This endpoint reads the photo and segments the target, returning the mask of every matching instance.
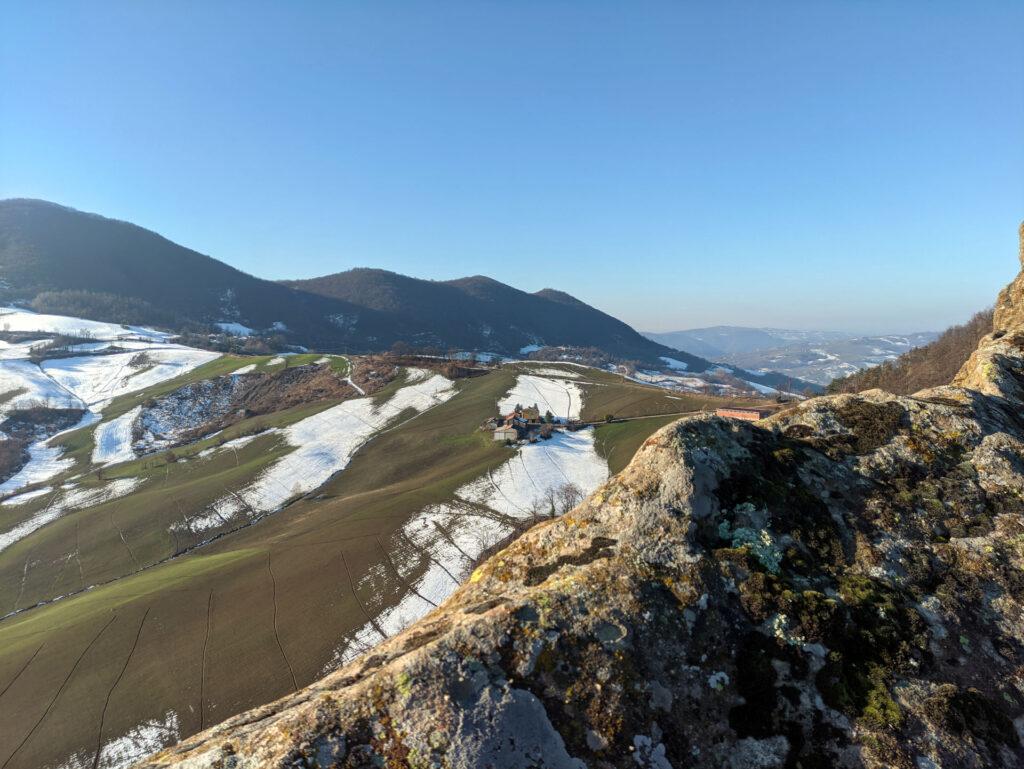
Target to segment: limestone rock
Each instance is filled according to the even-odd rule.
[[[905,397],[876,391],[812,399],[756,425],[707,416],[679,420],[650,438],[629,466],[565,517],[536,527],[482,565],[449,601],[411,628],[303,691],[227,721],[139,764],[183,769],[281,767],[684,767],[1013,767],[1024,762],[1024,275],[1000,294],[996,325],[953,383]]]

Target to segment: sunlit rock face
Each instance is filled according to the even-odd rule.
[[[650,438],[629,466],[563,518],[538,526],[479,567],[453,598],[420,622],[302,692],[230,720],[142,763],[148,767],[676,767],[907,767],[1013,767],[1024,761],[1024,275],[1001,293],[994,328],[951,385],[903,397],[877,391],[812,399],[761,423],[750,424],[708,416],[683,419]]]

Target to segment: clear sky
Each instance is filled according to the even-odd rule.
[[[1016,229],[1024,210],[1024,2],[691,2],[471,1],[377,2],[54,2],[34,0],[0,6],[0,197],[38,197],[133,222],[264,278],[306,277],[369,265],[436,280],[483,273],[530,291],[555,286],[649,331],[726,324],[884,331],[939,329],[989,304],[1016,270]]]

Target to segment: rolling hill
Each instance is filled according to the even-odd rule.
[[[288,282],[290,288],[358,305],[391,317],[405,339],[416,344],[516,353],[524,347],[540,345],[597,348],[619,358],[654,362],[661,356],[672,356],[684,361],[691,371],[701,372],[710,367],[711,363],[698,357],[648,340],[626,324],[560,291],[545,289],[536,293],[528,293],[484,276],[475,276],[448,281],[432,281],[413,278],[378,269],[355,269],[314,279]]]
[[[376,269],[354,269],[314,279],[274,282],[254,277],[140,227],[44,201],[15,199],[0,201],[0,302],[28,305],[40,311],[122,323],[153,325],[172,329],[215,330],[218,324],[230,324],[234,329],[282,336],[287,343],[330,352],[365,353],[389,349],[397,342],[420,348],[456,349],[516,355],[525,347],[596,349],[616,360],[635,360],[649,367],[663,367],[664,356],[681,362],[692,375],[715,369],[711,361],[648,339],[624,323],[559,290],[547,289],[530,294],[481,275],[447,281],[423,280]],[[790,378],[738,371],[736,377],[774,387],[791,386]]]
[[[627,463],[650,434],[682,413],[723,405],[765,405],[668,391],[606,371],[553,362],[524,361],[473,369],[440,359],[329,355],[239,356],[189,348],[158,332],[51,315],[0,310],[0,323],[18,340],[0,339],[0,435],[29,423],[37,428],[19,466],[0,472],[0,765],[8,767],[93,767],[113,769],[244,710],[294,691],[395,633],[442,602],[487,552],[540,519],[565,509],[557,492],[571,484],[584,494]],[[559,431],[546,440],[506,447],[480,426],[518,402],[597,425]],[[61,341],[85,333],[90,341]]]
[[[293,343],[324,349],[343,347],[356,353],[389,348],[394,342],[510,353],[530,344],[597,347],[617,357],[656,360],[662,354],[685,360],[696,372],[708,368],[708,362],[647,340],[625,324],[561,292],[550,290],[530,294],[481,276],[443,282],[421,280],[379,270],[359,269],[311,280],[278,283],[259,279],[137,226],[42,201],[17,199],[0,201],[0,297],[6,301],[34,301],[47,311],[90,310],[97,320],[125,321],[177,327],[190,323],[233,322],[256,329],[283,330]]]
[[[938,336],[932,332],[878,335],[856,335],[846,332],[717,326],[666,333],[644,333],[648,338],[666,345],[679,347],[716,361],[749,370],[769,370],[826,386],[834,379],[895,359],[908,351],[929,343]]]

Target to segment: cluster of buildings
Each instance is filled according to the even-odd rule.
[[[549,438],[555,429],[556,421],[550,413],[542,415],[538,406],[535,404],[529,407],[518,406],[510,413],[488,421],[484,427],[493,430],[493,440],[504,442],[518,442],[524,440],[535,441],[539,438]],[[573,421],[563,424],[566,429],[573,430],[579,429],[580,423]]]
[[[528,407],[517,405],[512,412],[489,420],[481,428],[493,431],[493,441],[516,443],[526,440],[534,442],[539,438],[549,438],[557,427],[573,431],[583,428],[585,424],[575,420],[560,423],[549,414],[542,415],[538,405]],[[774,412],[770,409],[738,407],[722,407],[715,410],[717,416],[746,421],[757,421],[770,415]]]

